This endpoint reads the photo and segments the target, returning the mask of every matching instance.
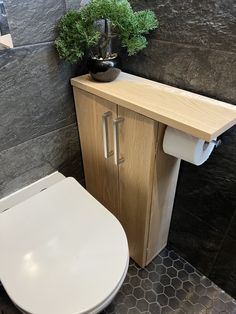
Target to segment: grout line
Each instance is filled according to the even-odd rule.
[[[74,125],[76,126],[76,121],[74,122],[59,128],[57,128],[48,132],[41,134],[35,137],[29,139],[16,145],[14,145],[1,151],[0,150],[0,154],[5,152],[18,146],[26,143],[39,138],[52,133],[63,129],[68,128]]]
[[[14,50],[18,50],[24,48],[35,47],[39,47],[45,45],[50,45],[54,43],[54,41],[44,41],[46,42],[34,43],[21,45],[15,46],[11,49]],[[13,44],[14,46],[14,41]]]
[[[216,263],[216,261],[222,249],[224,241],[225,241],[226,237],[228,237],[228,236],[232,238],[230,235],[228,235],[230,229],[232,224],[233,219],[236,217],[236,210],[235,210],[229,223],[228,228],[227,228],[223,238],[220,245],[219,249],[213,261],[211,269],[209,273],[209,275],[210,275]]]
[[[180,210],[182,210],[186,213],[193,217],[194,219],[198,219],[199,220],[203,223],[205,223],[208,227],[212,229],[216,232],[221,232],[221,230],[216,228],[217,227],[215,227],[211,225],[206,221],[199,217],[200,216],[195,215],[192,213],[188,211],[183,208]]]
[[[192,44],[184,43],[173,41],[164,40],[156,38],[150,38],[150,42],[152,40],[158,41],[162,43],[167,43],[169,44],[182,46],[188,48],[194,48],[200,50],[210,50],[214,51],[227,53],[230,54],[236,54],[236,51],[229,51],[222,49],[213,48],[205,46],[199,46]]]

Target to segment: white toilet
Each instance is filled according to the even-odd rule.
[[[0,280],[9,296],[21,312],[31,314],[65,314],[98,313],[110,303],[124,281],[127,271],[129,259],[128,246],[125,232],[116,218],[104,207],[98,202],[73,178],[65,178],[47,189],[12,207],[8,210],[0,213]]]

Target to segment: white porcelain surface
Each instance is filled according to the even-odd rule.
[[[66,179],[64,178],[66,177],[59,172],[57,171],[45,177],[44,177],[37,181],[13,193],[1,199],[0,200],[0,212],[2,212],[9,208],[10,208],[24,201],[29,198],[38,193],[42,190],[47,188],[55,184],[60,181]]]
[[[128,251],[127,239],[122,227],[116,218],[98,202],[72,178],[67,178],[5,212],[0,215],[0,251],[2,255],[0,259],[0,279],[13,302],[26,312],[36,314],[61,314],[96,313],[95,309],[100,308],[117,289],[123,279],[127,269]]]

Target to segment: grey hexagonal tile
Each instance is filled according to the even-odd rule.
[[[206,295],[207,291],[207,289],[201,284],[198,285],[194,287],[196,288],[194,289],[196,293],[200,296],[202,296]],[[194,286],[193,283],[192,285]]]
[[[178,289],[175,293],[176,297],[181,301],[185,300],[187,292],[186,291],[182,289]]]
[[[158,265],[163,263],[162,260],[163,260],[162,257],[158,255],[158,256],[155,257],[153,261],[155,265]]]
[[[190,314],[194,314],[193,311],[193,304],[191,303],[187,300],[181,303],[181,308],[185,313]]]
[[[213,307],[220,312],[224,311],[226,310],[226,306],[224,302],[222,300],[218,299],[217,299],[213,301]]]
[[[203,276],[200,281],[200,282],[204,287],[208,288],[212,286],[213,284],[211,280],[204,276]]]
[[[218,298],[224,302],[226,303],[227,302],[231,302],[232,301],[232,297],[231,297],[223,291],[222,290],[220,294],[219,292]]]
[[[142,279],[148,278],[148,271],[145,269],[139,269],[138,272],[138,277]]]
[[[138,271],[138,269],[135,265],[131,265],[128,270],[128,272],[130,276],[134,276],[137,275]]]
[[[188,273],[190,274],[195,272],[195,269],[189,264],[185,264],[184,266],[184,270]]]
[[[141,313],[142,313],[148,310],[149,305],[147,301],[144,299],[140,299],[142,300],[138,300],[137,303],[137,307]]]
[[[227,302],[225,303],[226,311],[230,314],[235,314],[236,312],[236,302],[232,300],[233,301]]]
[[[128,308],[126,304],[121,303],[121,304],[116,305],[114,313],[115,312],[117,314],[127,314],[129,309]]]
[[[141,281],[141,279],[137,276],[133,276],[135,277],[131,277],[130,280],[130,284],[134,287],[136,287],[140,285]]]
[[[167,273],[165,272],[167,271],[165,266],[163,265],[158,264],[156,267],[156,272],[160,275]]]
[[[167,275],[162,275],[160,278],[160,282],[165,286],[170,284],[170,280],[171,281],[169,276]]]
[[[153,271],[149,273],[149,278],[153,283],[159,281],[160,277],[158,273],[155,271]]]
[[[166,268],[167,266],[167,268],[172,266],[173,262],[171,258],[167,256],[168,257],[163,258],[163,263]]]
[[[162,306],[161,314],[169,314],[173,313],[173,311],[168,305],[163,307]]]
[[[178,288],[182,287],[182,281],[178,278],[172,278],[171,280],[171,284],[175,290],[180,289]]]
[[[212,286],[212,287],[207,288],[207,290],[206,294],[212,299],[217,299],[219,295],[219,293],[220,293],[218,288],[216,286]]]
[[[149,271],[150,272],[155,270],[156,264],[155,266],[154,262],[152,262],[146,267],[147,271]]]
[[[199,301],[199,297],[196,293],[192,292],[191,293],[188,299],[193,305],[197,304]]]
[[[183,282],[188,280],[189,279],[189,275],[185,270],[181,270],[179,271],[178,272],[178,278],[180,278]]]
[[[172,278],[175,278],[177,275],[177,270],[173,267],[171,267],[167,269],[167,275]]]
[[[144,291],[141,287],[138,287],[134,288],[133,294],[136,299],[140,299],[144,298]]]
[[[134,289],[132,285],[128,283],[125,284],[124,283],[121,289],[121,290],[125,295],[129,295],[133,293],[133,289]]]
[[[179,257],[178,256],[175,252],[171,250],[172,251],[169,251],[168,255],[173,261],[178,260]]]
[[[200,283],[200,279],[201,279],[200,275],[195,272],[195,273],[189,275],[189,280],[194,284],[198,285]]]
[[[169,298],[176,296],[175,295],[175,290],[170,284],[168,287],[167,285],[164,289],[164,294]]]
[[[151,281],[147,278],[147,279],[142,280],[141,283],[141,287],[146,290],[148,290],[152,289],[152,285],[153,285]]]
[[[150,304],[149,307],[149,312],[152,314],[160,314],[161,312],[161,306],[157,303],[152,303],[154,304]]]
[[[112,301],[116,304],[121,303],[123,303],[125,297],[126,297],[124,293],[120,290],[115,297],[114,301]]]
[[[198,299],[198,303],[202,304],[205,308],[211,308],[213,305],[213,300],[211,299],[207,296],[202,296]]]
[[[159,283],[154,283],[153,286],[153,290],[158,294],[160,294],[164,292],[164,285],[161,284],[163,283],[157,282]]]
[[[168,303],[168,297],[164,294],[161,294],[157,295],[157,302],[162,306],[166,306]]]
[[[163,257],[161,258],[168,257],[169,256],[169,252],[167,248],[163,249],[159,254],[159,256]]]
[[[137,302],[136,298],[132,295],[128,296],[127,295],[124,299],[124,302],[128,308],[132,308],[135,307]]]
[[[172,297],[168,299],[170,300],[169,301],[168,303],[171,309],[173,310],[177,310],[179,308],[180,302],[176,297]]]
[[[189,281],[185,281],[184,283],[183,281],[183,286],[182,286],[185,291],[188,292],[192,291],[194,288],[194,287],[193,283]]]
[[[179,260],[174,261],[173,266],[178,270],[182,270],[184,267],[184,263],[178,259]]]
[[[205,314],[206,314],[206,310],[204,306],[202,304],[198,303],[194,305],[193,309],[194,313]]]
[[[156,293],[152,290],[149,290],[145,292],[145,299],[149,302],[147,303],[152,303],[156,302],[157,297]]]
[[[140,314],[141,312],[136,308],[132,308],[128,310],[128,314]]]

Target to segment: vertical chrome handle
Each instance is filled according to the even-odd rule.
[[[124,158],[120,158],[119,155],[120,155],[119,140],[119,124],[124,121],[124,120],[125,119],[120,117],[114,120],[113,121],[113,128],[114,146],[114,159],[115,165],[118,165],[124,162]]]
[[[104,157],[107,158],[108,158],[113,155],[113,151],[109,151],[109,143],[108,126],[108,121],[109,117],[112,117],[112,112],[108,111],[109,112],[105,112],[102,116],[102,129],[103,135],[104,153]]]

